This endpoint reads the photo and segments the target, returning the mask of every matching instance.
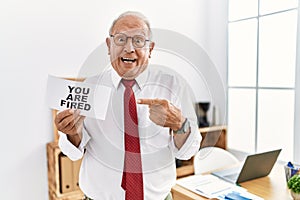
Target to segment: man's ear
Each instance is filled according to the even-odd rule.
[[[153,42],[151,42],[149,46],[149,58],[151,58],[151,54],[153,49],[154,49],[155,43]]]
[[[111,42],[110,38],[107,37],[106,39],[106,43],[108,50],[108,55],[110,55],[110,48]]]

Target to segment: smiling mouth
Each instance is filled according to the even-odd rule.
[[[132,58],[127,58],[121,57],[121,61],[125,63],[133,63],[137,60],[136,59]]]

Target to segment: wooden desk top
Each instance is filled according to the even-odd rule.
[[[269,176],[260,178],[245,182],[241,183],[241,186],[245,188],[250,192],[264,198],[266,200],[290,200],[292,199],[286,184],[285,175],[283,165],[276,164],[272,170]],[[172,189],[173,200],[203,200],[208,199],[177,185],[175,185]]]

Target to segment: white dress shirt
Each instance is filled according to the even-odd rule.
[[[183,117],[187,117],[191,125],[191,132],[184,144],[179,150],[175,146],[172,134],[170,135],[169,128],[162,127],[155,124],[149,119],[149,110],[147,105],[143,105],[137,104],[137,108],[141,151],[145,200],[163,200],[169,193],[176,180],[176,175],[175,158],[185,160],[191,158],[198,150],[200,146],[201,136],[198,130],[197,122],[192,101],[188,93],[187,86],[181,80],[174,76],[158,70],[152,69],[147,69],[136,79],[136,83],[133,87],[136,99],[143,98],[153,98],[166,99],[182,111]],[[123,95],[125,88],[121,82],[121,78],[112,67],[97,76],[89,78],[85,81],[94,84],[103,85],[111,88],[111,94],[109,103],[106,114],[105,120],[101,120],[90,118],[85,118],[82,139],[78,148],[72,145],[68,140],[65,134],[60,133],[59,145],[63,153],[73,160],[83,158],[79,176],[79,184],[82,191],[89,197],[96,200],[120,200],[125,199],[125,192],[121,186],[124,160],[124,136]]]

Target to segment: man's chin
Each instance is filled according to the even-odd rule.
[[[122,77],[125,79],[129,79],[130,80],[134,79],[142,73],[144,71],[139,67],[135,67],[131,69],[130,69],[124,73]]]
[[[135,78],[140,74],[138,73],[130,73],[132,72],[128,73],[130,72],[126,73],[121,77],[128,80],[136,79]]]

